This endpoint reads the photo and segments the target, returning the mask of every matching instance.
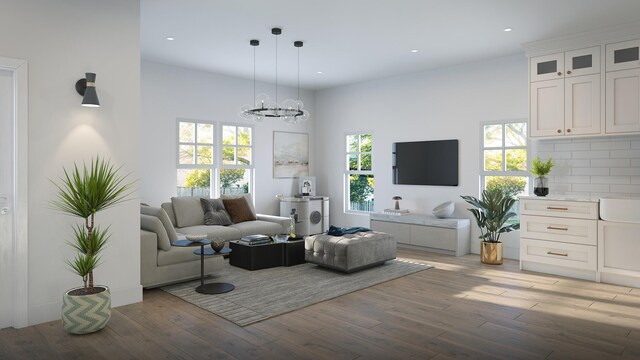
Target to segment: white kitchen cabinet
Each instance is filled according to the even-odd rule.
[[[605,128],[607,134],[640,132],[640,67],[631,69],[606,72],[606,115]]]
[[[601,71],[600,52],[600,46],[537,57],[530,58],[530,137],[548,137],[555,136],[599,134],[601,130],[601,84],[600,75]],[[556,69],[555,73],[550,70]]]
[[[634,223],[625,223],[606,221],[599,221],[598,228],[598,269],[601,274],[602,281],[631,286],[639,286],[640,282],[640,262],[637,257],[640,252],[640,224]]]
[[[638,68],[640,68],[640,39],[634,40],[614,43],[606,45],[606,72]]]
[[[598,245],[597,241],[598,227],[598,203],[593,201],[582,201],[560,200],[532,197],[521,197],[520,202],[521,221],[520,236],[520,265],[521,269],[599,281],[598,266]]]

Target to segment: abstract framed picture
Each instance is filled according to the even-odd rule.
[[[309,135],[306,133],[301,133],[274,131],[273,134],[273,178],[294,178],[309,175]]]

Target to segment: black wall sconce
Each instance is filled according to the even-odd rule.
[[[77,92],[83,97],[82,106],[89,107],[100,107],[100,105],[95,88],[95,83],[96,73],[86,73],[86,78],[81,79],[76,82],[75,87]]]

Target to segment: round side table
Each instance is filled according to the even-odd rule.
[[[196,292],[204,294],[220,294],[224,293],[229,292],[235,289],[235,285],[228,283],[204,283],[204,256],[219,256],[226,255],[232,252],[232,250],[228,248],[224,248],[218,252],[214,252],[212,248],[208,247],[208,248],[201,247],[201,249],[195,249],[194,254],[202,256],[201,257],[202,270],[201,285],[195,288]]]

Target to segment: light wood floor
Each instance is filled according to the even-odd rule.
[[[640,358],[640,289],[595,283],[520,271],[516,261],[507,261],[501,266],[481,265],[476,254],[457,258],[424,252],[400,250],[399,256],[432,264],[436,268],[410,275],[242,328],[159,290],[144,291],[144,302],[113,309],[112,319],[104,330],[84,337],[65,334],[58,321],[17,330],[5,329],[0,331],[0,359],[183,359],[226,358],[249,359],[448,359],[452,358],[555,359],[581,359]]]

